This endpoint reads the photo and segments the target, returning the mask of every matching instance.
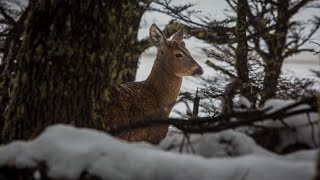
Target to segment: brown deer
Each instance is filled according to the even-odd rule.
[[[168,117],[178,96],[182,82],[182,77],[187,76],[203,75],[203,70],[199,64],[192,58],[183,41],[183,31],[182,29],[176,32],[171,40],[166,39],[166,38],[158,27],[153,23],[149,31],[149,35],[154,46],[157,46],[157,55],[150,74],[146,80],[141,82],[130,82],[114,86],[110,92],[112,96],[108,111],[108,119],[106,123],[107,126],[115,128],[122,125],[127,125],[146,115],[155,115],[161,117]],[[129,141],[147,141],[153,143],[159,143],[160,140],[165,137],[168,129],[168,125],[162,125],[162,126],[139,129],[128,132],[120,136],[120,137]]]

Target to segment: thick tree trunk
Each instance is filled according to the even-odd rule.
[[[6,114],[6,119],[2,134],[2,142],[8,142],[14,139],[28,139],[38,134],[42,129],[51,124],[64,123],[94,128],[103,128],[108,125],[103,124],[105,108],[109,98],[108,87],[113,84],[122,82],[122,79],[130,79],[125,77],[134,75],[135,70],[133,66],[136,56],[128,53],[129,47],[135,44],[136,33],[131,27],[131,22],[137,7],[128,1],[108,0],[95,0],[91,1],[81,0],[67,0],[43,1],[39,0],[33,2],[25,22],[25,28],[22,45],[18,57],[18,70],[16,78],[10,81],[14,87]],[[127,40],[133,40],[129,44]]]

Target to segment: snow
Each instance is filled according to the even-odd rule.
[[[300,144],[306,145],[311,148],[315,148],[319,146],[320,142],[320,131],[319,116],[317,112],[309,113],[310,121],[308,118],[308,114],[305,113],[292,116],[283,119],[283,123],[279,120],[266,120],[262,122],[258,122],[255,124],[269,128],[274,128],[279,130],[279,143],[275,149],[278,152],[280,152],[287,147],[291,145]],[[270,109],[265,112],[268,113],[272,113],[297,102],[294,100],[270,99],[265,102],[265,103],[261,109]],[[251,108],[251,104],[248,99],[240,97],[238,101],[233,105],[236,107],[245,107],[241,109],[235,109],[238,111],[245,111]],[[310,108],[309,105],[303,104],[291,109],[289,112]],[[247,131],[253,129],[247,128],[238,128]],[[286,127],[287,124],[290,128]]]
[[[320,142],[320,131],[319,116],[317,112],[313,112],[308,114],[304,113],[293,116],[288,117],[283,119],[283,123],[279,120],[266,120],[262,122],[258,122],[255,124],[270,128],[274,128],[279,130],[279,143],[275,150],[280,152],[287,147],[291,145],[298,144],[296,143],[306,145],[311,148],[315,148],[319,146]],[[268,109],[265,113],[271,113],[275,112],[296,102],[295,100],[269,99],[265,103],[261,109]],[[251,108],[251,104],[248,99],[240,97],[238,101],[233,105],[236,107],[245,107],[241,109],[235,109],[238,111],[245,111]],[[289,112],[310,108],[309,105],[302,104],[288,111]],[[250,128],[241,128],[239,129],[250,130]]]
[[[289,154],[281,156],[273,153],[263,148],[257,144],[255,142],[251,137],[243,133],[233,130],[228,130],[217,133],[207,133],[202,135],[198,134],[193,134],[189,135],[190,141],[192,145],[193,152],[190,148],[189,144],[185,143],[183,144],[182,151],[180,152],[183,134],[179,129],[171,128],[167,136],[159,145],[162,149],[167,150],[174,152],[178,152],[183,153],[196,155],[209,158],[235,157],[249,155],[254,155],[285,160],[294,162],[299,161],[314,161],[317,154],[317,150],[309,150],[299,151]]]
[[[245,97],[240,95],[239,100],[234,103],[234,107],[240,110],[247,110],[251,108],[252,107],[252,103]]]
[[[279,159],[277,155],[271,155],[260,148],[249,138],[244,135],[231,131],[227,131],[216,135],[212,134],[203,136],[200,141],[204,141],[198,149],[207,150],[206,156],[211,158],[190,154],[179,154],[175,152],[164,151],[158,147],[143,143],[131,144],[112,137],[107,134],[94,130],[63,125],[55,125],[48,128],[37,138],[31,141],[17,141],[7,145],[0,147],[0,166],[6,164],[15,165],[19,167],[35,167],[37,162],[46,162],[48,169],[48,176],[51,178],[63,178],[70,179],[79,177],[84,170],[90,174],[96,175],[105,179],[118,179],[122,180],[133,179],[170,179],[174,180],[203,179],[217,179],[221,180],[242,179],[252,180],[257,179],[265,180],[269,179],[278,180],[286,178],[294,180],[297,179],[311,179],[314,173],[315,159],[310,157],[316,155],[309,152],[305,153],[296,154],[287,159],[286,155]],[[232,148],[233,156],[224,157],[222,145],[216,143],[221,140],[229,141]],[[223,154],[218,158],[213,158],[214,154]],[[178,134],[173,132],[171,135]],[[218,151],[222,153],[214,153]]]
[[[263,109],[265,109],[272,108],[266,112],[270,113],[274,112],[280,109],[295,103],[296,101],[292,99],[287,100],[279,99],[268,99],[264,104],[262,108]],[[307,108],[310,106],[306,105],[302,104],[304,105],[299,105],[299,106],[292,109],[291,111],[294,111]]]
[[[301,143],[313,148],[318,146],[320,143],[320,133],[319,120],[318,113],[309,113],[310,121],[309,123],[308,114],[301,114],[285,118],[283,120],[290,128],[290,129],[285,126],[281,121],[277,120],[267,120],[258,124],[262,125],[266,127],[279,128],[281,129],[280,134],[280,143],[276,150],[280,151],[287,146],[297,143]],[[289,100],[271,99],[267,100],[263,107],[263,109],[267,108],[272,107],[267,113],[271,113],[276,111],[291,104],[296,102],[293,100]],[[308,108],[308,105],[300,105],[290,111],[297,110]],[[309,124],[312,122],[312,125]]]
[[[0,2],[5,7],[6,11],[8,11],[11,17],[12,17],[17,21],[22,13],[27,7],[29,2],[28,0],[2,0],[4,1]],[[1,20],[1,15],[0,18]]]
[[[299,151],[289,154],[285,156],[284,156],[287,160],[298,161],[314,161],[317,156],[317,154],[318,152],[314,150],[302,150],[304,151]]]
[[[220,133],[207,133],[202,135],[198,134],[191,134],[189,138],[193,148],[194,152],[191,151],[189,144],[185,143],[183,146],[183,153],[194,153],[201,156],[209,158],[214,157],[226,157],[231,156],[229,157],[240,156],[250,154],[256,154],[260,155],[273,156],[273,154],[265,150],[261,147],[256,144],[252,138],[243,133],[237,132],[232,130],[228,130]],[[163,149],[169,149],[175,152],[179,152],[182,139],[184,135],[180,132],[171,133],[169,132],[166,138],[161,142],[159,146]]]

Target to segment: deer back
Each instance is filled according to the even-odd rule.
[[[167,114],[156,110],[161,109],[156,96],[156,90],[146,82],[131,82],[123,84],[114,86],[110,92],[112,95],[111,100],[108,107],[108,118],[107,122],[108,127],[116,128],[125,125],[130,125],[136,121],[149,116],[156,117],[165,117]],[[155,144],[165,137],[168,127],[166,124],[165,126],[161,126],[148,128],[142,128],[123,133],[119,137],[126,140],[131,141],[147,141]]]

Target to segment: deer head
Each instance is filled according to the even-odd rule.
[[[154,46],[156,46],[158,50],[157,58],[162,69],[166,71],[170,74],[181,78],[185,76],[199,76],[203,74],[203,70],[201,66],[193,59],[190,53],[187,49],[183,40],[183,29],[181,29],[174,34],[171,40],[168,40],[163,34],[159,28],[153,23],[149,31],[149,35]]]

